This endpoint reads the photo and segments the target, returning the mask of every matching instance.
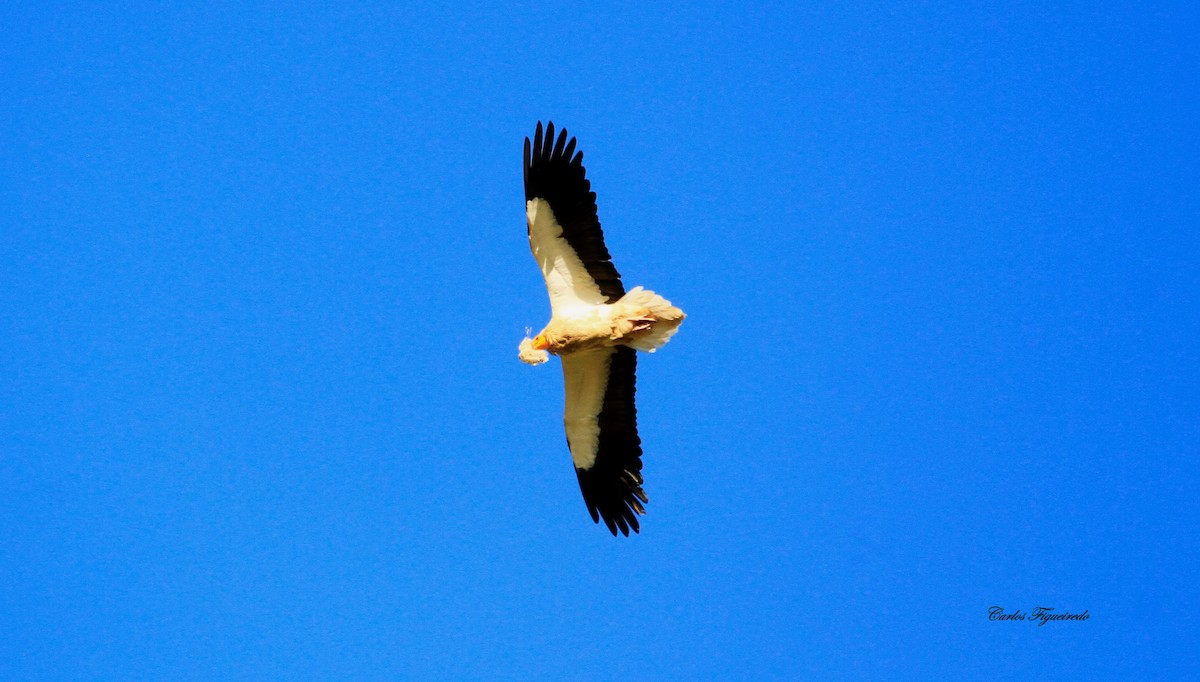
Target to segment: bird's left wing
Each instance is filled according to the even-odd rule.
[[[642,489],[641,462],[642,449],[637,431],[635,399],[636,381],[636,351],[629,347],[617,346],[562,355],[566,402],[564,418],[567,439],[583,496],[593,520],[598,523],[601,517],[614,536],[619,530],[627,536],[630,530],[639,531],[638,515],[643,513],[647,497]]]
[[[619,276],[606,247],[597,214],[595,198],[582,163],[583,153],[575,151],[576,138],[567,139],[567,130],[561,130],[556,140],[552,121],[544,131],[539,121],[532,143],[526,137],[524,152],[524,181],[530,246],[545,278],[554,314],[574,308],[616,302],[625,292]]]

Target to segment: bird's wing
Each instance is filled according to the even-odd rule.
[[[524,152],[524,181],[530,246],[545,278],[554,315],[576,308],[614,302],[625,293],[618,273],[605,246],[596,208],[595,193],[591,191],[582,162],[583,153],[575,151],[576,138],[567,139],[567,130],[561,130],[556,141],[552,121],[544,131],[539,121],[532,143],[526,137]]]
[[[565,404],[564,421],[567,439],[583,496],[593,520],[598,523],[601,518],[613,534],[639,531],[638,515],[643,513],[647,498],[642,489],[641,462],[642,451],[636,425],[635,388],[636,352],[631,347],[618,346],[566,354],[561,357],[565,384]]]

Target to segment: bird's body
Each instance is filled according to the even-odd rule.
[[[553,354],[560,355],[591,349],[626,345],[636,349],[652,352],[665,343],[686,317],[680,310],[658,295],[638,287],[631,291],[615,303],[582,307],[554,315],[549,323],[530,344],[534,349],[543,349]]]
[[[553,123],[548,124],[545,135],[539,122],[532,145],[526,138],[524,169],[528,234],[533,254],[544,276],[552,305],[551,321],[534,339],[524,338],[519,347],[520,360],[534,365],[546,362],[550,353],[560,356],[563,365],[565,392],[564,427],[583,496],[594,521],[603,519],[612,533],[640,530],[636,516],[643,513],[647,498],[642,488],[640,439],[637,433],[635,395],[636,350],[652,352],[667,342],[685,318],[684,312],[656,293],[637,287],[626,293],[605,246],[592,193],[573,137],[568,143],[565,129],[555,140]]]

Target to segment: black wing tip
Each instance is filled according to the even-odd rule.
[[[636,513],[626,511],[624,514],[599,514],[599,519],[594,512],[594,522],[598,524],[602,519],[610,532],[615,538],[619,533],[626,537],[629,537],[631,529],[634,534],[640,534],[640,527]]]
[[[539,120],[533,138],[525,137],[524,164],[526,200],[539,196],[549,199],[546,194],[559,192],[588,193],[591,184],[586,178],[586,171],[583,166],[583,152],[577,150],[577,138],[569,135],[565,128],[560,129],[556,139],[554,123],[550,121],[544,126]],[[592,214],[594,219],[594,193],[590,197],[593,207]]]
[[[529,164],[546,163],[562,159],[567,164],[582,163],[582,153],[576,154],[577,140],[575,136],[570,136],[566,128],[559,129],[556,138],[554,121],[548,120],[545,127],[539,119],[536,125],[534,136],[532,140],[532,154],[526,154]],[[530,138],[526,137],[526,144],[530,144]]]
[[[644,504],[648,504],[648,497],[642,488],[643,480],[639,473],[626,470],[618,480],[605,484],[594,478],[588,470],[576,469],[585,503],[593,522],[600,525],[601,520],[614,537],[619,533],[629,537],[631,531],[636,534],[640,533],[639,515],[645,515]]]
[[[638,514],[628,507],[624,513],[619,513],[611,517],[606,517],[605,522],[613,536],[616,537],[618,529],[625,537],[629,537],[631,529],[634,534],[640,534],[640,525],[637,518]]]

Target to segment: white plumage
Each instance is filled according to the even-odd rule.
[[[613,534],[639,531],[638,515],[643,513],[647,498],[642,488],[641,440],[637,433],[635,395],[636,350],[653,352],[674,336],[685,317],[684,312],[656,293],[638,286],[626,293],[605,246],[592,193],[582,163],[582,153],[575,153],[576,140],[562,130],[556,140],[551,122],[544,133],[539,122],[533,142],[526,138],[524,170],[528,232],[532,253],[543,274],[551,301],[551,322],[533,339],[527,337],[519,344],[518,357],[530,365],[544,364],[551,353],[562,358],[565,392],[564,429],[583,496],[594,521],[603,520]]]

